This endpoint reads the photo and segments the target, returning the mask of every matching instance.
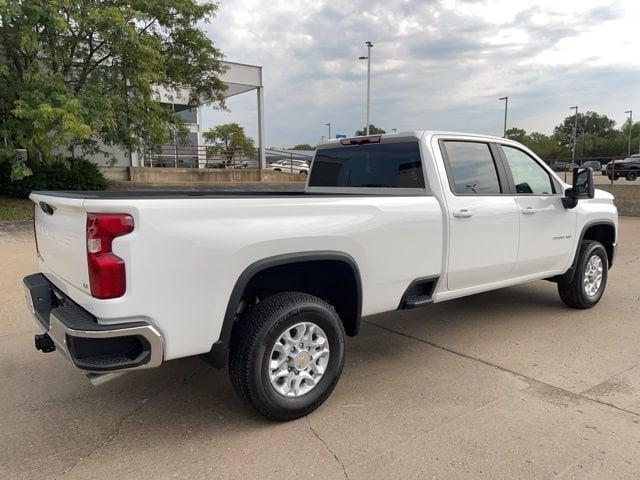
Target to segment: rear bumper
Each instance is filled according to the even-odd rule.
[[[163,339],[160,333],[152,326],[144,322],[131,322],[114,325],[102,325],[88,312],[80,307],[60,291],[41,273],[26,276],[23,280],[27,305],[38,327],[48,335],[61,353],[78,368],[88,373],[101,373],[132,370],[157,367],[163,362]]]

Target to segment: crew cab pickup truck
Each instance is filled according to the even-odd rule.
[[[322,404],[338,382],[345,359],[345,335],[357,336],[363,316],[412,308],[544,278],[556,282],[561,300],[571,308],[592,308],[603,295],[616,248],[617,211],[611,194],[594,189],[591,170],[575,169],[572,186],[566,184],[528,148],[508,139],[457,133],[418,131],[326,141],[317,147],[304,192],[34,192],[38,272],[24,278],[28,306],[41,332],[36,338],[36,348],[46,352],[56,349],[97,384],[116,373],[155,367],[169,360],[198,355],[218,367],[228,366],[235,392],[263,415],[277,421],[303,416]]]
[[[615,160],[607,164],[605,171],[610,180],[617,180],[621,177],[625,177],[629,181],[635,181],[640,173],[640,153],[629,156],[622,160]]]

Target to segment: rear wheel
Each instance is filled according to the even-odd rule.
[[[262,415],[273,420],[283,421],[290,420],[306,415],[320,406],[332,392],[340,376],[344,362],[344,329],[340,318],[331,306],[315,296],[296,292],[282,292],[267,298],[259,303],[244,315],[236,325],[233,330],[229,367],[230,379],[237,394],[249,403]]]
[[[563,302],[570,307],[584,309],[593,307],[601,298],[606,286],[608,270],[608,259],[606,251],[604,247],[601,243],[590,240],[584,240],[581,246],[575,272],[572,279],[563,278],[558,281],[558,292]]]
[[[629,181],[635,181],[637,178],[637,172],[635,171],[631,171],[627,173],[626,178]]]

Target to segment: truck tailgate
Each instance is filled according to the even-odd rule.
[[[77,198],[67,198],[34,193],[30,197],[36,204],[34,217],[36,238],[39,256],[46,269],[69,284],[84,291],[89,292],[88,272],[86,250],[86,214],[83,207],[84,200]]]

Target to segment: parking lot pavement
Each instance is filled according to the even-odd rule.
[[[358,338],[348,340],[347,359],[343,376],[330,399],[312,415],[286,424],[271,423],[257,416],[234,396],[225,371],[215,370],[196,359],[172,361],[153,371],[131,373],[95,389],[58,354],[41,354],[33,349],[34,328],[23,304],[21,277],[34,270],[34,247],[27,227],[0,236],[0,441],[0,479],[182,478],[186,479],[279,478],[290,477],[352,479],[390,478],[585,479],[624,478],[637,479],[640,471],[640,332],[639,317],[640,218],[621,219],[620,247],[605,296],[596,308],[584,312],[563,307],[552,283],[542,281],[431,306],[424,309],[368,317]]]

